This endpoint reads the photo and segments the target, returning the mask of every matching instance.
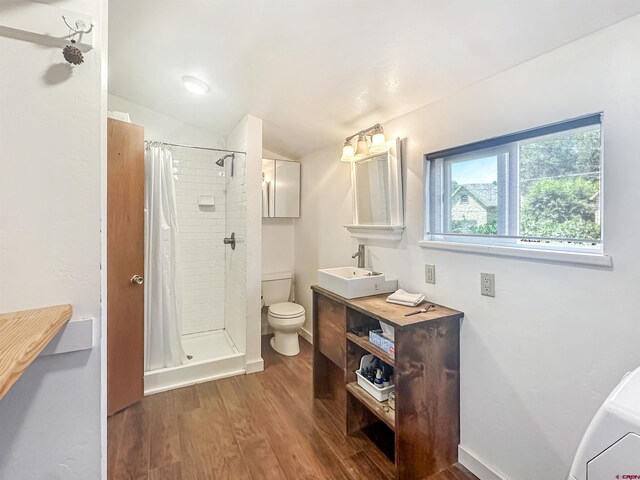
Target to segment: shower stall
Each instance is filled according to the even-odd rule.
[[[246,152],[153,142],[147,145],[145,158],[147,183],[145,187],[147,200],[151,201],[149,193],[153,191],[154,160],[149,147],[163,150],[167,177],[159,189],[159,208],[145,204],[147,258],[146,266],[157,264],[156,272],[146,272],[149,288],[145,293],[147,314],[145,320],[145,395],[242,373],[245,369],[246,337],[246,240],[247,226],[246,203]],[[167,219],[153,240],[151,224],[158,209],[170,210]],[[175,307],[176,321],[162,320],[162,312],[157,314],[158,304],[164,306],[167,301]],[[173,267],[175,275],[170,287],[151,280],[166,275]],[[151,246],[160,244],[162,253],[158,255]]]

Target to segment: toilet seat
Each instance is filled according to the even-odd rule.
[[[283,302],[271,305],[268,312],[272,317],[282,319],[295,318],[305,314],[303,306],[290,302]]]

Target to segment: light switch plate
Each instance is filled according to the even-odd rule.
[[[481,295],[491,297],[495,297],[495,274],[491,273],[481,273]]]
[[[425,264],[425,282],[430,284],[434,284],[436,283],[435,276],[436,274],[435,269],[435,265],[431,264]]]

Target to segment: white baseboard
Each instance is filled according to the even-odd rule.
[[[481,462],[476,455],[467,450],[459,444],[458,449],[458,462],[461,464],[481,480],[508,480],[507,478],[490,467]]]
[[[264,361],[261,357],[259,360],[252,361],[247,363],[245,368],[246,372],[246,374],[250,374],[260,372],[264,370]]]
[[[308,342],[311,344],[313,344],[313,337],[311,333],[305,329],[303,328],[301,328],[298,333],[301,336]]]

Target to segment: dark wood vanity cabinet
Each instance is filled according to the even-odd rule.
[[[382,424],[382,443],[391,445],[396,468],[396,478],[416,480],[426,478],[449,467],[457,462],[457,450],[459,442],[459,414],[460,392],[459,365],[459,342],[460,322],[464,313],[439,305],[428,313],[405,317],[405,313],[417,309],[386,303],[387,294],[349,300],[314,285],[313,289],[313,331],[314,345],[313,368],[313,398],[323,403],[344,425],[344,432],[348,434]],[[355,371],[359,368],[360,357],[370,352],[393,367],[396,398],[396,410],[388,408],[387,402],[378,402],[357,384]],[[355,327],[374,327],[381,321],[395,328],[395,358],[368,341],[368,337],[359,337],[350,331]]]

